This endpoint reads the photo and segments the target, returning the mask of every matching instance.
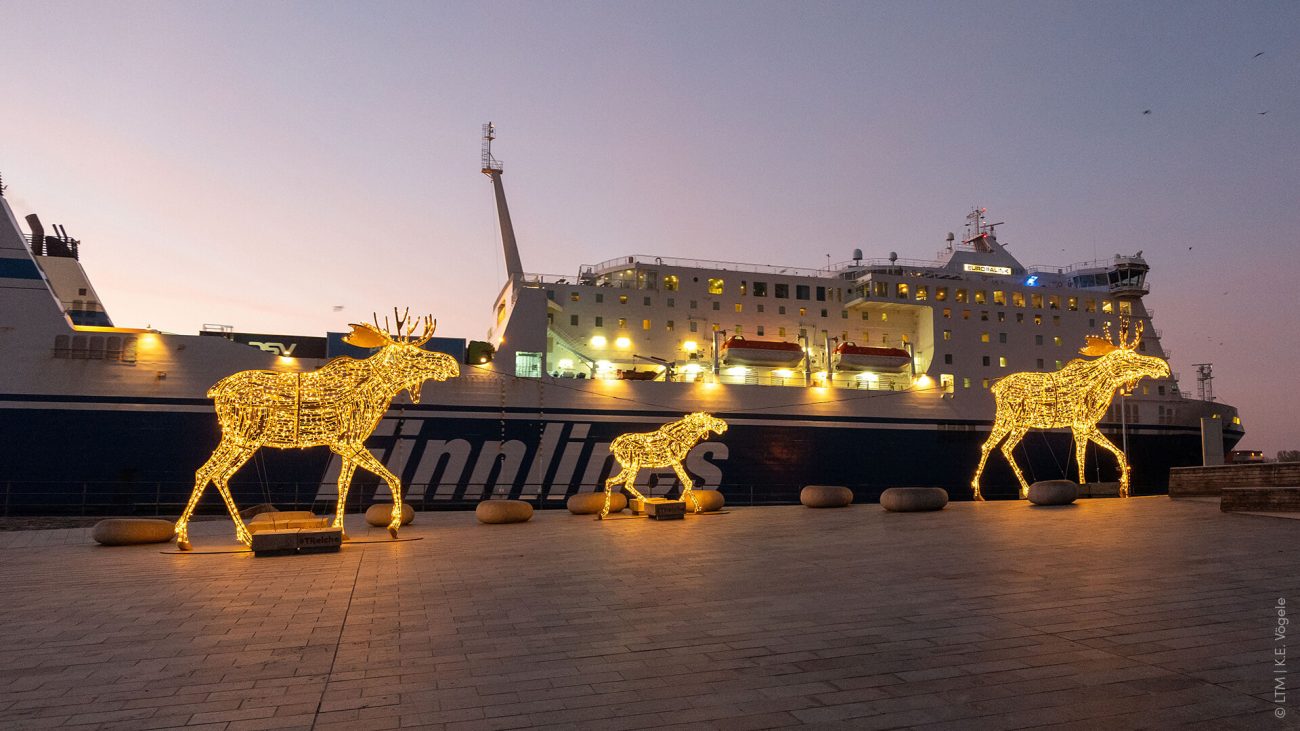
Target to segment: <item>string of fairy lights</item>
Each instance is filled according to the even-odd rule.
[[[626,433],[617,437],[611,442],[610,451],[622,469],[620,473],[609,478],[605,484],[605,501],[598,518],[603,519],[609,513],[613,486],[619,483],[637,499],[646,499],[634,486],[638,471],[643,468],[655,469],[671,466],[683,484],[682,500],[690,499],[694,512],[699,512],[701,506],[693,492],[693,482],[681,463],[694,446],[707,437],[710,432],[721,435],[727,428],[726,422],[705,412],[696,412],[667,424],[652,432]]]

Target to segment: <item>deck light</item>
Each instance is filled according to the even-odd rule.
[[[607,344],[607,339],[603,336],[598,335],[590,337],[590,343],[592,347],[597,348],[604,348]]]
[[[630,348],[631,343],[629,338],[625,337],[618,337],[615,341],[615,346],[619,349],[626,349]]]
[[[698,349],[698,343],[693,340],[688,340],[683,343],[683,350],[688,353],[695,353]]]
[[[313,372],[290,373],[256,370],[238,372],[219,381],[207,393],[213,399],[222,432],[221,442],[196,474],[195,485],[184,512],[176,524],[176,540],[180,550],[189,550],[187,527],[201,494],[210,481],[216,486],[236,526],[236,539],[248,546],[252,540],[228,489],[228,481],[261,447],[286,448],[327,447],[341,458],[334,528],[342,528],[346,495],[357,466],[380,477],[392,491],[393,505],[388,531],[395,538],[402,519],[401,482],[363,445],[383,417],[397,392],[407,390],[413,403],[418,403],[423,382],[430,379],[441,381],[460,374],[457,363],[450,355],[423,350],[422,346],[432,337],[436,323],[425,317],[423,334],[413,335],[420,321],[408,323],[405,315],[398,318],[395,336],[377,325],[355,324],[344,340],[351,345],[378,350],[362,361],[340,355]]]
[[[619,483],[635,497],[644,500],[644,496],[633,487],[635,479],[641,467],[654,469],[671,466],[683,484],[682,500],[689,499],[696,513],[701,506],[692,493],[693,482],[681,463],[692,448],[712,432],[720,435],[728,429],[726,422],[704,412],[696,412],[661,427],[654,432],[622,434],[610,444],[610,452],[622,468],[620,473],[608,479],[605,484],[605,503],[598,517],[602,519],[609,513],[612,486]]]
[[[1097,357],[1091,360],[1074,359],[1057,372],[1017,372],[1000,379],[992,387],[996,402],[995,422],[991,434],[981,448],[981,456],[972,481],[975,500],[982,500],[979,481],[989,454],[1005,437],[1001,450],[1021,485],[1020,498],[1027,497],[1029,487],[1011,452],[1029,429],[1070,427],[1073,433],[1080,484],[1085,482],[1084,465],[1086,445],[1090,441],[1115,455],[1120,467],[1120,497],[1129,497],[1130,467],[1122,451],[1101,434],[1097,427],[1117,390],[1130,390],[1142,377],[1165,378],[1171,374],[1167,361],[1156,357],[1140,355],[1136,351],[1143,330],[1139,321],[1132,343],[1126,342],[1130,323],[1121,318],[1118,346],[1111,342],[1108,321],[1104,328],[1104,337],[1090,336],[1080,354]]]

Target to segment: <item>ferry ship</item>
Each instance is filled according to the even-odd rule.
[[[732,505],[794,503],[805,484],[848,485],[862,502],[893,486],[939,486],[956,499],[970,498],[971,478],[995,415],[991,384],[1013,371],[1058,371],[1092,335],[1123,317],[1142,326],[1141,353],[1167,357],[1145,299],[1150,291],[1143,252],[1066,267],[1023,266],[1000,242],[984,208],[970,213],[962,238],[949,234],[935,260],[863,257],[819,269],[641,255],[619,256],[563,276],[531,273],[522,266],[489,124],[484,129],[483,166],[494,190],[508,277],[492,306],[486,341],[436,337],[426,345],[464,361],[459,378],[425,384],[419,405],[399,396],[367,445],[404,482],[405,498],[421,509],[462,508],[492,496],[531,500],[540,508],[559,507],[575,492],[599,489],[616,466],[607,448],[619,433],[649,430],[691,411],[710,411],[731,425],[724,436],[697,444],[684,463],[699,487],[718,489]],[[365,356],[335,333],[311,337],[236,332],[225,326],[185,335],[114,325],[79,261],[81,241],[29,214],[24,229],[0,193],[0,482],[4,513],[177,514],[191,491],[194,473],[218,442],[219,430],[207,388],[238,370],[309,371],[338,355]],[[1202,462],[1202,419],[1218,420],[1226,452],[1245,434],[1233,406],[1187,396],[1174,373],[1115,398],[1101,428],[1131,459],[1134,494],[1162,492],[1171,467]],[[333,505],[339,464],[325,448],[261,451],[231,482],[237,503],[303,507]],[[1029,479],[1078,478],[1069,430],[1031,431],[1015,454]],[[1019,487],[1008,465],[995,454],[981,479],[985,497],[1014,498]],[[348,499],[352,509],[391,499],[376,478],[358,473]],[[1083,470],[1088,483],[1117,481],[1115,459],[1089,445]],[[642,491],[673,496],[681,484],[670,470],[641,472]],[[221,511],[220,499],[206,495],[200,509]]]

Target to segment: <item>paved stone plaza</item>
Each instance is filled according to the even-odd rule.
[[[1001,729],[1053,725],[1086,728],[1198,726],[1207,729],[1300,727],[1300,695],[1288,698],[1281,720],[1273,691],[1277,598],[1300,605],[1300,521],[1220,513],[1215,504],[1149,498],[1090,500],[1065,508],[1035,508],[1019,502],[956,503],[936,514],[886,514],[875,504],[828,511],[798,507],[744,508],[667,523],[627,518],[602,522],[549,510],[520,525],[479,525],[471,513],[423,513],[401,536],[421,540],[351,544],[335,554],[265,558],[236,553],[164,554],[169,545],[105,549],[90,543],[86,528],[0,534],[3,628],[0,646],[0,726],[150,729],[180,726],[209,729],[564,728],[679,727],[745,729],[800,725],[849,728]],[[198,551],[231,544],[229,522],[197,522],[190,533]],[[387,538],[351,515],[348,531],[358,540]],[[1300,674],[1300,640],[1289,669]]]

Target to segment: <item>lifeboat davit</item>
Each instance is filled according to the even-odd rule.
[[[866,371],[899,372],[910,368],[911,356],[907,351],[899,348],[858,346],[852,342],[845,342],[838,345],[834,351],[836,358],[836,369],[843,371]]]
[[[737,365],[790,368],[800,365],[805,357],[799,344],[777,341],[748,340],[741,336],[731,336],[723,343],[720,350],[720,357],[726,365]]]

